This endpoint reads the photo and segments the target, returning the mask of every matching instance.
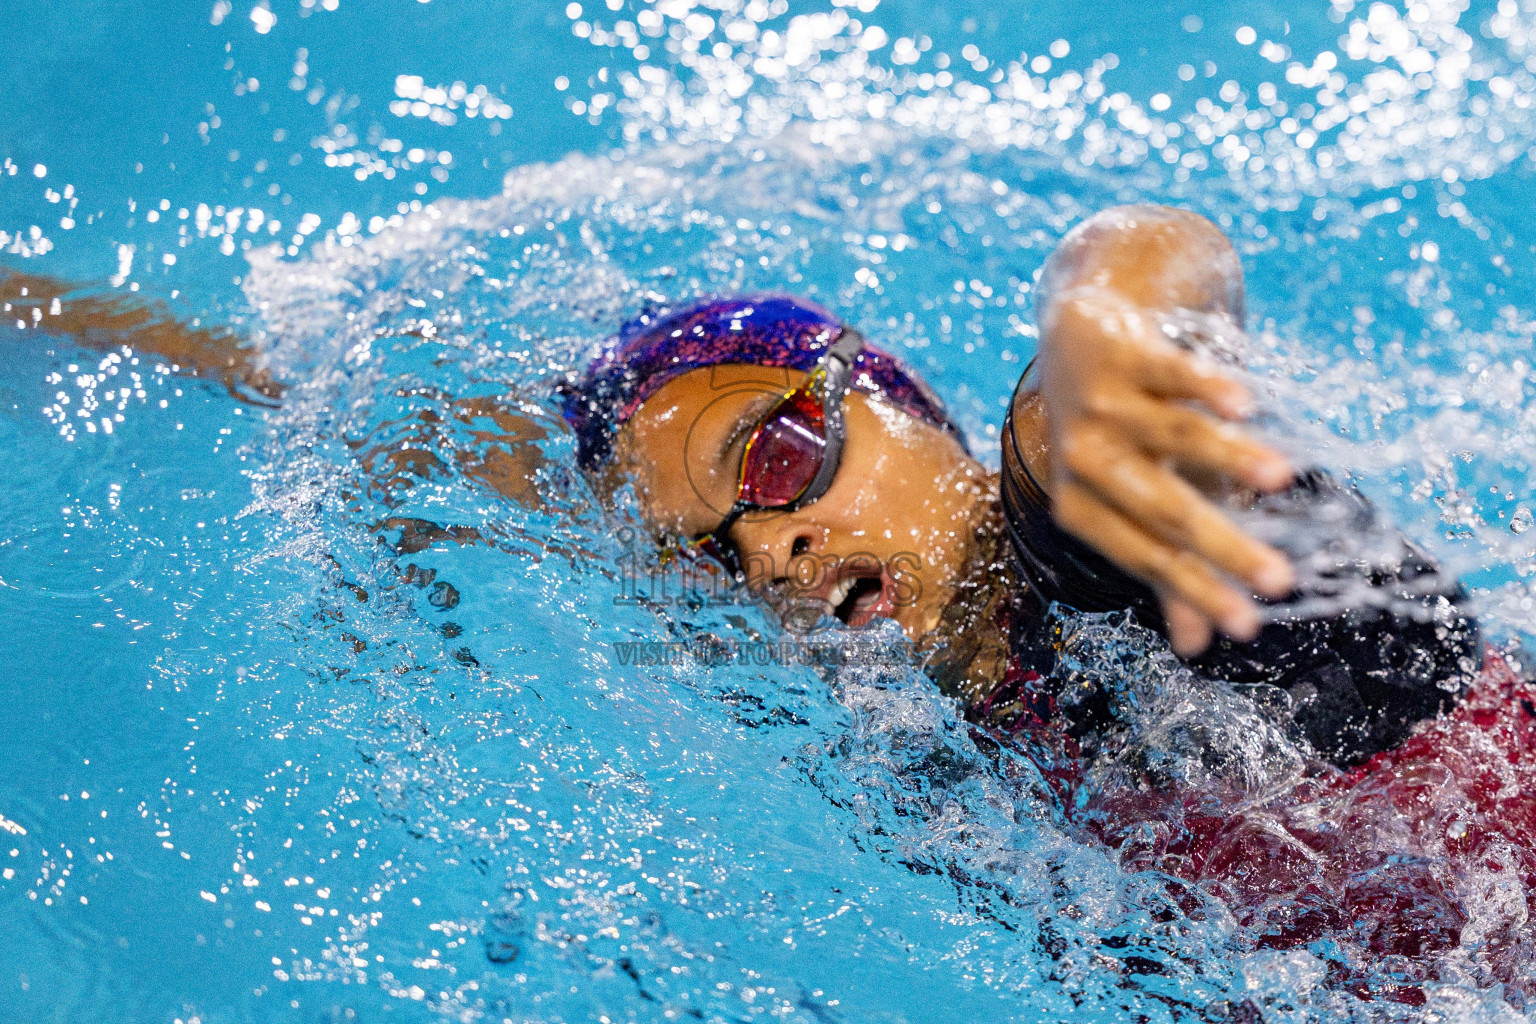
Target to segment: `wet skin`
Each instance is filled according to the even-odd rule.
[[[1183,655],[1199,653],[1217,631],[1239,640],[1253,639],[1260,625],[1255,596],[1282,598],[1293,584],[1293,570],[1281,553],[1239,531],[1196,481],[1263,492],[1286,487],[1293,473],[1285,457],[1250,438],[1236,423],[1248,413],[1249,394],[1206,356],[1177,347],[1161,332],[1159,316],[1182,309],[1211,313],[1241,326],[1243,286],[1237,254],[1220,230],[1199,215],[1164,207],[1139,206],[1105,210],[1069,233],[1045,266],[1038,300],[1041,341],[1039,386],[1025,389],[1014,408],[1026,463],[1048,492],[1057,523],[1154,588],[1161,601],[1173,647]],[[960,575],[997,486],[952,438],[862,394],[849,395],[849,434],[837,480],[826,496],[792,513],[767,513],[734,526],[731,536],[745,562],[762,561],[748,582],[762,592],[789,576],[786,563],[800,553],[845,563],[861,552],[883,562],[908,553],[920,559],[921,596],[907,608],[891,608],[886,592],[860,606],[838,607],[844,621],[865,622],[872,613],[891,615],[916,639],[934,626]],[[621,467],[632,478],[646,514],[661,530],[690,538],[714,528],[732,502],[745,431],[768,408],[774,391],[793,386],[781,370],[735,366],[694,371],[668,383],[640,407],[620,434]],[[847,591],[830,592],[835,607]]]
[[[1292,569],[1279,552],[1238,530],[1195,481],[1269,492],[1289,484],[1292,469],[1281,455],[1249,437],[1240,427],[1250,396],[1211,360],[1174,346],[1159,330],[1160,314],[1190,309],[1242,322],[1242,274],[1236,252],[1217,226],[1195,214],[1166,207],[1136,206],[1107,209],[1070,231],[1045,265],[1036,299],[1041,345],[1038,385],[1022,390],[1013,410],[1026,464],[1048,492],[1057,523],[1151,586],[1161,600],[1171,642],[1179,654],[1195,655],[1219,632],[1239,640],[1252,639],[1260,624],[1254,596],[1282,597],[1292,584]],[[861,393],[848,395],[848,439],[838,476],[827,495],[795,512],[748,515],[731,532],[760,592],[788,577],[795,556],[832,568],[823,577],[797,572],[798,588],[826,601],[852,624],[880,615],[892,617],[915,639],[932,629],[953,591],[996,494],[996,484],[953,438]],[[716,527],[733,497],[743,432],[794,380],[784,370],[741,366],[696,371],[672,381],[649,399],[619,433],[621,462],[657,528],[689,537]],[[235,333],[179,324],[162,308],[127,297],[73,293],[62,283],[0,268],[0,299],[9,315],[30,316],[45,334],[68,334],[91,349],[128,346],[175,361],[183,371],[215,376],[244,401],[272,402],[282,395]],[[512,500],[536,506],[542,429],[505,409],[490,421],[503,432],[508,458],[474,461],[474,471]],[[457,409],[456,415],[485,416],[484,410]]]
[[[749,585],[759,593],[775,587],[795,598],[820,601],[850,624],[862,625],[876,614],[895,619],[911,637],[929,632],[939,621],[995,492],[995,481],[952,435],[859,391],[846,399],[847,438],[836,478],[824,497],[792,513],[749,513],[730,532],[747,568]],[[749,429],[803,374],[754,366],[728,365],[691,371],[673,379],[646,401],[618,436],[619,469],[631,479],[646,516],[663,533],[691,538],[715,528],[735,499],[741,455]]]

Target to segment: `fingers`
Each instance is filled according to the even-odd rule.
[[[1187,552],[1242,581],[1266,597],[1282,598],[1293,586],[1293,574],[1287,559],[1279,552],[1242,532],[1214,505],[1173,470],[1148,458],[1102,430],[1086,428],[1078,430],[1062,455],[1063,466],[1072,474],[1073,482],[1092,493],[1096,500],[1116,511],[1159,542],[1181,552]]]
[[[1227,584],[1203,557],[1160,541],[1083,487],[1068,483],[1054,499],[1054,515],[1062,527],[1165,595],[1184,603],[1193,614],[1211,622],[1224,634],[1242,642],[1255,638],[1261,621],[1254,601]],[[1180,619],[1181,642],[1199,639],[1188,628],[1194,615]]]
[[[1251,415],[1253,402],[1247,388],[1211,360],[1173,345],[1142,308],[1096,289],[1058,307],[1042,378],[1052,444],[1052,502],[1059,525],[1153,587],[1162,602],[1171,642],[1181,654],[1197,653],[1209,643],[1213,627],[1240,641],[1254,637],[1261,621],[1252,593],[1280,599],[1293,587],[1294,574],[1284,555],[1238,529],[1219,508],[1180,473],[1210,474],[1263,492],[1283,488],[1294,478],[1288,459],[1228,422]]]
[[[1294,479],[1294,469],[1283,455],[1260,443],[1233,425],[1214,421],[1197,410],[1130,393],[1105,404],[1100,416],[1116,423],[1121,436],[1134,440],[1149,454],[1173,459],[1231,477],[1261,491],[1273,491],[1287,486]]]
[[[1150,393],[1164,399],[1197,401],[1226,419],[1243,419],[1252,414],[1253,404],[1247,388],[1229,376],[1212,360],[1181,349],[1162,339],[1137,342],[1141,386]]]
[[[1259,613],[1252,599],[1226,583],[1204,558],[1159,540],[1111,506],[1080,486],[1068,485],[1055,501],[1055,516],[1064,529],[1087,542],[1128,571],[1169,596],[1183,602],[1193,612],[1215,624],[1224,634],[1243,641],[1254,638],[1259,628]]]
[[[1180,657],[1189,658],[1201,653],[1209,646],[1213,638],[1212,623],[1194,607],[1165,591],[1161,591],[1159,595],[1170,645]]]

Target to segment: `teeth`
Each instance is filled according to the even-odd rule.
[[[850,577],[840,581],[832,590],[827,599],[830,606],[834,610],[840,607],[851,591],[856,581],[855,579]]]

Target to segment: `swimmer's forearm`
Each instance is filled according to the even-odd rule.
[[[1241,532],[1193,481],[1228,481],[1263,492],[1287,484],[1291,470],[1284,457],[1253,440],[1233,422],[1246,414],[1249,393],[1211,361],[1179,347],[1163,332],[1162,315],[1182,308],[1242,318],[1242,274],[1235,250],[1215,225],[1197,215],[1162,207],[1120,207],[1097,215],[1069,233],[1043,270],[1039,299],[1040,371],[1038,391],[1023,394],[1015,407],[1021,450],[1034,476],[1046,482],[1056,523],[1152,587],[1162,601],[1171,639],[1180,653],[1193,653],[1208,644],[1212,627],[1236,639],[1251,639],[1260,624],[1251,594],[1281,597],[1291,585],[1292,571],[1280,553]]]
[[[251,351],[233,329],[188,325],[177,320],[161,303],[133,296],[87,293],[57,279],[0,268],[0,308],[4,315],[51,336],[67,336],[86,348],[104,350],[125,346],[174,364],[184,371],[221,380],[234,396],[248,400],[281,398],[282,387],[253,362]]]

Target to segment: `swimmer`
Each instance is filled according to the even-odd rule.
[[[1168,207],[1140,206],[1104,210],[1069,233],[1044,266],[1038,294],[1039,357],[1020,379],[1004,425],[1001,474],[987,473],[928,386],[891,354],[812,302],[782,295],[705,299],[631,321],[562,392],[563,416],[577,437],[579,463],[608,487],[630,484],[655,531],[769,599],[808,599],[853,627],[888,616],[916,642],[931,676],[981,724],[1010,733],[1047,718],[1078,747],[1091,749],[1111,724],[1097,695],[1059,692],[1044,624],[1053,601],[1084,612],[1129,609],[1195,668],[1228,682],[1281,688],[1290,695],[1292,724],[1326,760],[1347,767],[1397,745],[1419,724],[1446,710],[1476,667],[1481,645],[1455,586],[1406,588],[1434,566],[1404,541],[1397,576],[1371,582],[1410,589],[1414,615],[1365,609],[1321,619],[1286,612],[1302,596],[1285,554],[1238,529],[1215,494],[1223,488],[1281,504],[1327,495],[1365,504],[1315,471],[1298,476],[1288,460],[1241,428],[1251,398],[1208,352],[1175,343],[1163,326],[1185,313],[1213,317],[1240,332],[1245,298],[1240,260],[1228,239],[1206,218]],[[37,327],[98,349],[128,345],[218,380],[244,402],[275,403],[283,392],[233,331],[180,324],[162,307],[112,295],[78,295],[50,279],[0,270],[0,297],[11,307],[49,309]],[[535,484],[546,428],[502,404],[480,398],[451,404],[454,417],[489,427],[505,444],[464,459],[465,471],[527,508],[543,505]],[[387,506],[430,452],[374,451],[364,441],[357,452]],[[398,532],[398,550],[484,540],[479,529],[390,516],[378,528]],[[808,562],[822,568],[810,589],[789,574]]]
[[[580,463],[595,474],[632,483],[645,517],[683,550],[705,556],[764,596],[795,589],[807,557],[826,568],[810,596],[850,626],[892,617],[927,654],[929,673],[979,719],[1008,730],[1050,716],[1080,744],[1092,745],[1108,724],[1101,700],[1051,689],[1051,648],[1041,629],[1052,601],[1083,611],[1131,610],[1195,667],[1230,682],[1280,687],[1292,697],[1294,724],[1326,759],[1347,767],[1400,743],[1416,725],[1445,711],[1477,665],[1480,645],[1455,585],[1409,587],[1432,574],[1432,563],[1403,540],[1397,574],[1371,582],[1412,592],[1413,614],[1355,611],[1321,621],[1285,612],[1302,597],[1286,554],[1238,529],[1212,492],[1214,483],[1293,506],[1328,496],[1367,512],[1362,500],[1315,471],[1299,475],[1285,457],[1241,429],[1252,398],[1208,353],[1175,345],[1162,325],[1188,313],[1214,317],[1241,331],[1244,289],[1238,255],[1218,228],[1198,215],[1169,208],[1142,206],[1103,211],[1068,234],[1044,267],[1038,302],[1040,356],[1020,381],[1004,426],[1001,475],[983,469],[931,391],[895,358],[813,303],[779,295],[712,299],[631,322],[565,394],[565,416],[578,434]]]
[[[563,393],[581,464],[606,486],[632,485],[642,511],[668,545],[738,578],[771,604],[797,592],[854,628],[889,616],[914,640],[936,685],[963,705],[979,750],[1030,761],[1065,821],[1103,844],[1126,869],[1189,881],[1221,899],[1252,945],[1280,950],[1340,937],[1368,963],[1389,955],[1424,962],[1458,946],[1473,909],[1457,895],[1456,880],[1536,846],[1536,687],[1482,643],[1459,586],[1378,518],[1366,501],[1319,470],[1295,466],[1242,427],[1252,398],[1195,339],[1181,348],[1163,326],[1211,321],[1241,332],[1244,288],[1237,253],[1215,225],[1189,212],[1146,206],[1106,210],[1070,232],[1046,263],[1037,294],[1040,355],[1019,381],[1002,430],[1001,473],[988,474],[930,390],[894,357],[817,305],[787,296],[720,297],[650,314],[630,323]],[[1194,670],[1230,684],[1316,756],[1271,790],[1223,792],[1197,770],[1189,786],[1131,748],[1113,696],[1058,662],[1054,603],[1089,612],[1131,611]],[[1369,569],[1341,562],[1335,571],[1394,599],[1319,617],[1305,607],[1336,580],[1300,580],[1285,553],[1242,531],[1226,509],[1243,502],[1283,513],[1326,506],[1389,537],[1396,555]],[[1328,982],[1363,999],[1422,1003],[1429,963],[1392,981],[1344,968]],[[1510,940],[1487,954],[1490,979],[1516,978],[1527,946]],[[1101,788],[1088,783],[1092,763],[1128,764],[1131,784]],[[823,567],[808,593],[796,560]]]
[[[1309,942],[1346,921],[1375,920],[1374,952],[1416,955],[1455,944],[1460,928],[1429,932],[1351,879],[1412,847],[1424,858],[1448,856],[1433,814],[1406,839],[1396,812],[1367,828],[1358,810],[1371,800],[1408,808],[1428,778],[1463,787],[1470,822],[1452,854],[1474,858],[1501,842],[1521,850],[1536,847],[1536,815],[1524,784],[1482,785],[1480,780],[1536,770],[1536,690],[1481,644],[1460,592],[1404,540],[1397,572],[1370,582],[1408,595],[1396,604],[1321,618],[1288,612],[1307,597],[1285,553],[1242,531],[1227,512],[1231,501],[1303,505],[1330,496],[1367,515],[1365,502],[1319,472],[1302,472],[1243,428],[1251,397],[1198,343],[1182,348],[1163,328],[1188,313],[1242,328],[1244,283],[1233,246],[1210,221],[1175,209],[1143,206],[1107,210],[1071,231],[1045,265],[1038,294],[1039,357],[1019,382],[1004,424],[1000,473],[986,471],[929,388],[899,360],[821,307],[791,296],[716,297],[646,314],[626,326],[559,396],[583,466],[603,488],[631,486],[643,514],[668,544],[770,601],[796,590],[853,628],[889,617],[913,639],[937,685],[964,705],[979,743],[1044,744],[1071,761],[1090,756],[1115,724],[1103,695],[1070,688],[1058,677],[1048,611],[1055,602],[1088,612],[1129,610],[1194,668],[1224,681],[1285,692],[1292,724],[1334,771],[1326,788],[1284,806],[1260,802],[1212,817],[1199,794],[1149,795],[1145,806],[1110,814],[1088,794],[1089,830],[1117,850],[1142,820],[1158,822],[1156,848],[1123,846],[1128,866],[1223,885],[1233,911],[1280,916],[1252,926],[1260,941],[1278,947]],[[43,331],[98,350],[129,346],[223,383],[241,401],[272,405],[283,391],[234,332],[179,324],[165,309],[136,300],[79,293],[46,278],[0,270],[0,298]],[[450,414],[497,441],[493,452],[464,452],[462,469],[527,508],[544,507],[536,482],[548,427],[506,403],[479,398],[450,402]],[[433,452],[360,438],[355,451],[387,508],[400,504],[415,478],[433,471]],[[484,528],[389,516],[375,525],[405,554],[439,543],[483,543]],[[788,573],[797,557],[828,569],[808,593]],[[1446,898],[1434,884],[1409,880],[1404,891],[1426,906]]]

